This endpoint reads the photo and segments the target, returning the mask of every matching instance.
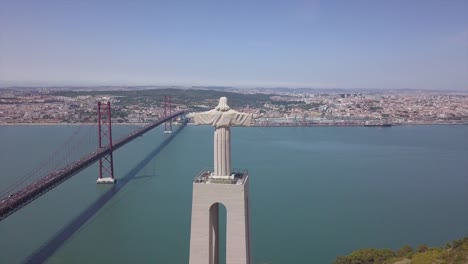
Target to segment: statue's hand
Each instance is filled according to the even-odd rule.
[[[196,115],[193,113],[189,113],[185,116],[188,118],[192,118]]]

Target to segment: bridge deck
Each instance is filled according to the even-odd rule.
[[[24,188],[4,198],[0,202],[0,221],[52,189],[80,171],[86,168],[103,157],[110,153],[109,146],[95,151],[86,155],[79,159],[56,171],[52,172],[30,184]],[[137,130],[129,135],[122,138],[113,144],[112,151],[115,151],[129,142],[171,119],[184,114],[184,111],[180,111]]]

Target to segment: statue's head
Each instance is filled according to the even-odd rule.
[[[226,111],[230,110],[230,108],[227,103],[227,99],[226,97],[222,97],[219,99],[219,103],[218,106],[215,107],[215,110],[220,111]]]

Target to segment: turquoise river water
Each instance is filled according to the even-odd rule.
[[[331,263],[336,257],[364,247],[372,247],[397,249],[406,244],[415,246],[424,242],[434,247],[468,235],[468,126],[399,126],[388,128],[344,127],[278,128],[233,128],[233,167],[249,169],[250,177],[251,226],[253,263]],[[47,263],[188,263],[192,180],[199,171],[212,165],[213,127],[186,126],[168,145],[141,168],[136,167],[139,162],[147,157],[167,136],[158,128],[118,150],[114,156],[116,177],[135,176],[49,258]],[[20,263],[49,240],[52,236],[69,223],[112,186],[95,184],[98,169],[96,164],[86,169],[0,223],[0,263]],[[36,166],[59,146],[77,128],[73,126],[0,126],[0,189],[10,184]],[[125,126],[115,126],[114,131],[117,136],[127,134],[131,129]]]

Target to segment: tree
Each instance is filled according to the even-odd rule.
[[[368,248],[366,249],[362,249],[352,252],[350,255],[337,257],[334,264],[373,264],[382,263],[386,260],[395,257],[395,253],[389,249],[382,249]]]
[[[461,240],[455,240],[452,242],[452,246],[453,248],[457,248],[463,244],[463,240],[459,239]]]
[[[422,244],[417,247],[417,252],[420,253],[425,252],[429,249],[428,245],[424,244]]]
[[[407,256],[411,253],[413,253],[413,249],[410,245],[406,245],[402,247],[397,253],[397,254],[399,257],[403,257]]]

